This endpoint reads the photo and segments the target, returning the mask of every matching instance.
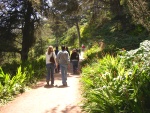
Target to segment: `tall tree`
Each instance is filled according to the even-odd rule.
[[[79,17],[78,19],[79,15],[78,14],[80,10],[81,9],[79,4],[82,3],[78,0],[62,0],[64,1],[60,0],[53,0],[52,3],[52,8],[54,12],[54,19],[57,20],[59,19],[59,21],[64,21],[61,23],[64,23],[65,22],[68,27],[73,27],[71,26],[75,25],[77,29],[77,32],[79,40],[79,48],[80,46],[80,34],[78,22],[79,22]],[[57,27],[58,29],[58,25],[57,23]]]
[[[35,7],[35,4],[33,5],[34,0],[26,0],[22,1],[18,0],[14,0],[8,1],[4,0],[0,0],[1,5],[0,12],[0,18],[1,16],[0,25],[0,38],[1,42],[7,42],[3,44],[1,43],[0,42],[0,46],[3,46],[4,44],[4,48],[1,49],[1,52],[17,52],[21,54],[21,60],[24,61],[28,59],[28,54],[29,50],[34,43],[35,39],[34,32],[36,27],[38,26],[39,18],[40,15]],[[6,45],[7,44],[9,45]]]
[[[26,9],[25,7],[26,11],[24,15],[24,23],[22,31],[23,31],[22,47],[21,56],[22,61],[27,60],[28,58],[28,53],[30,48],[34,42],[34,19],[32,19],[33,10],[32,3],[30,1],[26,1],[28,2],[25,4]]]

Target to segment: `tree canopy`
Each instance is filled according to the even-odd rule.
[[[138,1],[130,0],[72,0],[21,0],[23,1],[17,0],[10,0],[8,1],[4,0],[0,0],[0,41],[1,39],[0,48],[0,52],[13,52],[21,54],[21,60],[24,61],[28,59],[28,55],[30,48],[34,46],[37,38],[42,36],[36,35],[37,32],[41,32],[38,28],[45,24],[50,24],[49,29],[51,29],[53,37],[58,41],[54,43],[58,45],[62,42],[60,42],[66,35],[68,30],[75,26],[76,26],[77,32],[73,37],[78,37],[79,43],[88,42],[87,40],[98,40],[95,38],[91,38],[93,37],[102,38],[100,37],[106,38],[110,41],[107,35],[109,31],[109,36],[112,32],[112,29],[116,32],[112,34],[114,34],[123,31],[123,33],[132,34],[135,32],[139,35],[139,33],[144,32],[149,34],[150,26],[150,22],[149,20],[150,16],[149,12],[150,8],[150,2],[147,0],[136,0]],[[87,27],[83,27],[86,23]],[[109,28],[113,26],[114,28]],[[107,34],[104,33],[107,32]],[[117,37],[119,36],[114,36]]]

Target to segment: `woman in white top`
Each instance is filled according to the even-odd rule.
[[[48,86],[49,84],[50,79],[51,81],[51,86],[55,85],[54,84],[54,72],[55,64],[57,68],[56,56],[54,50],[53,51],[53,46],[49,46],[46,53],[46,64],[47,72],[46,81]],[[51,56],[52,57],[54,58],[54,62],[50,61]]]

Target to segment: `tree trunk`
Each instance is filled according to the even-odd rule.
[[[25,21],[23,31],[22,47],[21,55],[21,59],[22,61],[26,61],[28,58],[28,53],[30,48],[33,44],[34,40],[34,22],[31,18],[31,14],[33,14],[33,10],[32,3],[28,1],[27,4],[27,11],[25,15]]]
[[[78,22],[78,21],[76,21],[76,26],[78,35],[79,43],[79,49],[81,46],[80,42],[81,38],[80,33]]]

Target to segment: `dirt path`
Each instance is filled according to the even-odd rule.
[[[24,93],[18,97],[14,100],[10,102],[6,105],[0,108],[0,113],[81,113],[81,111],[79,106],[80,101],[79,82],[80,75],[73,75],[69,74],[68,77],[68,87],[60,87],[62,88],[56,87],[44,87],[46,83],[45,84],[45,80],[38,82],[38,84],[32,89]],[[62,85],[60,75],[56,75],[57,77],[55,81],[55,85]]]
[[[81,101],[79,79],[80,81],[80,75],[73,75],[70,73],[68,73],[67,84],[68,82],[68,87],[44,87],[46,83],[45,84],[45,79],[38,82],[36,86],[32,89],[20,95],[12,101],[5,105],[0,108],[0,113],[81,113],[80,104]],[[60,74],[55,74],[55,83],[53,84],[60,86],[58,85],[62,85],[61,76]]]

